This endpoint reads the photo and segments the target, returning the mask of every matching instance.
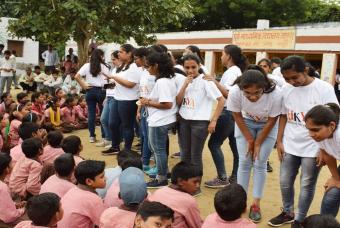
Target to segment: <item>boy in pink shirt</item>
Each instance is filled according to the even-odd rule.
[[[63,134],[59,131],[52,131],[48,133],[47,137],[48,145],[45,146],[43,154],[40,157],[40,159],[43,164],[45,164],[50,163],[48,164],[53,164],[54,160],[61,155],[65,153],[61,147],[61,143],[63,139]]]
[[[103,212],[106,208],[101,198],[96,194],[95,189],[98,188],[104,188],[106,183],[105,182],[105,177],[104,172],[105,166],[105,162],[102,161],[86,160],[80,163],[79,163],[75,170],[75,176],[78,182],[77,186],[69,190],[63,197],[61,201],[64,211],[64,216],[62,220],[58,223],[58,228],[67,228],[71,227],[82,228],[93,228],[94,225],[99,225],[100,217]]]
[[[78,136],[72,135],[67,137],[62,141],[61,146],[64,152],[67,153],[72,154],[74,158],[75,162],[75,166],[76,166],[81,162],[85,160],[80,156],[80,152],[83,150],[83,146],[82,145],[81,140]]]
[[[174,166],[171,173],[171,185],[162,188],[154,192],[149,198],[150,201],[156,201],[161,203],[169,207],[175,211],[175,219],[172,227],[177,228],[198,228],[202,226],[202,220],[200,216],[200,212],[197,203],[195,199],[192,195],[199,189],[202,175],[202,172],[200,168],[194,165],[184,162],[180,162]]]
[[[11,191],[17,194],[23,198],[29,198],[30,196],[39,194],[40,188],[41,186],[40,179],[42,168],[39,158],[43,151],[43,146],[41,140],[36,138],[31,138],[23,141],[22,145],[22,150],[25,155],[25,157],[19,160],[15,165],[10,177],[9,184]]]
[[[144,173],[139,168],[131,167],[124,170],[121,174],[119,178],[119,182],[120,190],[119,197],[123,200],[123,204],[119,207],[111,207],[105,210],[101,216],[100,221],[100,228],[110,228],[115,227],[126,228],[130,228],[134,226],[134,222],[139,204],[144,201],[147,195],[146,184],[144,178]]]
[[[254,223],[249,220],[245,218],[241,218],[241,215],[246,211],[247,207],[247,195],[245,191],[242,186],[234,183],[225,187],[216,193],[214,200],[214,204],[216,211],[216,213],[211,214],[206,218],[202,227],[203,228],[217,227],[222,228],[255,228],[257,227]]]
[[[24,221],[19,223],[15,228],[41,228],[56,227],[58,222],[63,216],[63,211],[62,206],[60,202],[60,197],[53,193],[44,193],[39,195],[31,197],[28,201],[26,207],[28,216],[31,221]]]
[[[137,213],[137,214],[135,219],[134,228],[151,228],[155,227],[164,228],[171,228],[174,220],[174,212],[172,209],[165,205],[158,202],[154,202],[144,201],[139,207]]]
[[[25,210],[23,207],[16,209],[19,205],[14,202],[11,197],[9,188],[8,187],[4,182],[5,177],[11,172],[11,158],[8,154],[2,153],[0,153],[0,228],[2,222],[6,224],[16,224],[15,220],[16,221],[24,214]]]
[[[71,188],[75,187],[71,180],[74,171],[75,163],[73,156],[70,154],[65,154],[65,153],[56,158],[54,162],[54,167],[56,174],[50,177],[42,184],[41,188],[40,193],[51,192],[57,194],[61,199]]]

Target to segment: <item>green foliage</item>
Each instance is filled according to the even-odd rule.
[[[335,22],[340,22],[340,0],[337,5],[336,3],[329,4],[316,0],[311,0],[310,5],[310,7],[306,17],[303,22],[309,23],[328,22],[330,21]]]

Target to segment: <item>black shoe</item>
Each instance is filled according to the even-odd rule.
[[[269,161],[267,161],[267,172],[273,172],[273,170],[272,166],[271,166]]]
[[[112,147],[106,150],[102,151],[102,155],[105,156],[112,155],[116,155],[121,151],[117,148],[112,148]]]
[[[166,186],[168,186],[168,182],[167,180],[161,181],[156,180],[158,179],[155,179],[151,180],[151,181],[147,183],[147,188],[152,189],[160,188]]]
[[[298,222],[300,221],[295,220],[294,221],[291,225],[291,228],[302,228],[302,223]]]
[[[271,219],[268,223],[268,225],[275,227],[277,227],[294,222],[294,215],[292,215],[282,211],[283,212],[279,215]]]
[[[237,183],[237,176],[236,175],[232,175],[228,177],[229,183]]]
[[[148,178],[155,179],[157,175],[157,174],[152,174],[148,175],[150,177]],[[168,180],[171,179],[171,173],[167,173],[167,178]]]

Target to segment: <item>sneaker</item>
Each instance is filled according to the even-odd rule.
[[[181,156],[180,157],[180,152],[178,152],[173,154],[172,153],[171,158],[179,159]]]
[[[222,188],[228,185],[230,183],[226,180],[228,179],[223,179],[225,180],[218,178],[214,178],[214,179],[207,181],[204,183],[206,187],[213,188]]]
[[[256,205],[252,205],[250,208],[249,217],[254,223],[259,223],[261,220],[262,219],[261,212],[260,208]]]
[[[271,166],[269,161],[267,161],[267,172],[273,172],[273,170],[272,166]]]
[[[104,139],[100,142],[95,144],[96,147],[105,147],[109,145],[110,145],[111,148],[111,141],[109,141]]]
[[[271,219],[268,223],[268,225],[275,227],[277,227],[294,222],[294,215],[286,213],[287,212],[282,211],[282,213],[275,217]]]
[[[108,144],[103,148],[108,149],[112,147],[112,143],[111,142]]]
[[[298,222],[300,221],[295,220],[294,221],[291,225],[291,228],[302,228],[302,223]]]
[[[147,188],[152,189],[160,188],[166,186],[168,186],[168,182],[167,180],[159,181],[156,179],[155,179],[151,180],[151,181],[147,183]]]
[[[156,166],[153,167],[150,167],[149,170],[148,169],[145,173],[149,176],[155,176],[151,178],[155,178],[156,174],[157,176],[158,170]]]
[[[107,150],[102,151],[102,155],[105,156],[112,155],[116,155],[121,151],[117,148],[110,148]]]
[[[155,179],[157,175],[157,173],[148,175],[150,177],[148,178]],[[167,173],[167,179],[171,181],[171,173]]]
[[[89,140],[90,143],[95,143],[96,142],[96,138],[94,137],[90,137]]]
[[[237,176],[236,175],[233,175],[229,176],[228,181],[229,179],[229,183],[237,183]]]

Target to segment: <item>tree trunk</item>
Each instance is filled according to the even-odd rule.
[[[88,62],[88,58],[89,42],[90,39],[88,37],[84,37],[84,38],[78,40],[74,40],[77,42],[78,51],[79,67],[80,67],[86,63]]]

